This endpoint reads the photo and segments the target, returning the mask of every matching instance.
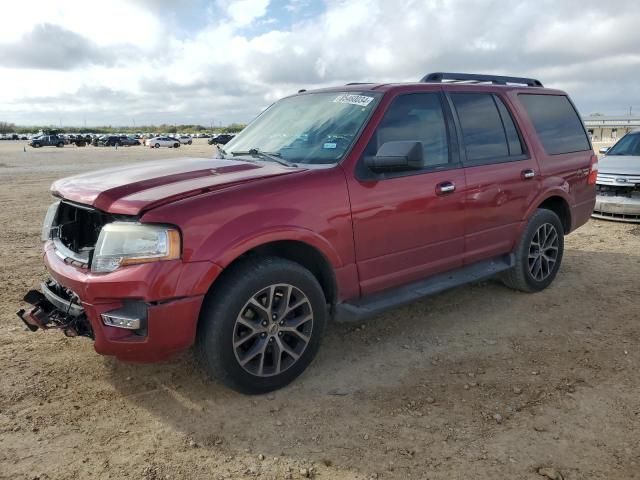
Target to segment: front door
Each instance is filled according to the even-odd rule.
[[[362,295],[368,294],[421,279],[462,265],[464,249],[464,206],[465,176],[459,160],[453,128],[444,99],[439,92],[401,94],[393,100],[372,136],[356,168],[355,176],[349,176],[349,192],[351,201],[356,258]],[[420,168],[395,171],[373,171],[364,165],[364,156],[375,155],[382,144],[392,141],[418,141],[423,143],[424,162]]]

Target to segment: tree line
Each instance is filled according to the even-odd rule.
[[[154,132],[157,133],[198,133],[205,132],[228,133],[236,133],[242,130],[246,125],[237,123],[233,123],[227,126],[223,127],[208,128],[202,125],[188,124],[178,124],[142,125],[133,127],[129,126],[113,126],[83,127],[71,126],[57,127],[49,125],[23,126],[18,126],[13,123],[0,121],[0,134],[13,133],[33,133],[43,130],[48,130],[55,129],[67,133],[95,133],[99,134],[122,133]]]

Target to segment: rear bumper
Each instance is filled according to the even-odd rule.
[[[630,197],[624,196],[613,196],[597,195],[596,202],[593,213],[593,217],[611,220],[640,223],[640,195]]]
[[[199,262],[185,263],[178,261],[157,262],[126,267],[107,274],[99,274],[65,263],[56,253],[51,241],[45,245],[44,261],[50,275],[55,282],[73,292],[78,298],[93,337],[95,349],[100,354],[111,355],[123,360],[131,361],[150,362],[164,359],[191,346],[194,342],[198,317],[205,293],[222,269],[212,262]],[[142,328],[134,330],[105,325],[101,316],[105,313],[130,309],[133,304],[142,321]]]

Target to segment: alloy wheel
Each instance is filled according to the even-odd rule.
[[[558,258],[559,246],[559,235],[557,230],[551,223],[545,223],[537,229],[532,238],[529,249],[528,261],[529,271],[532,277],[538,281],[543,281],[552,273]]]
[[[278,375],[288,369],[299,360],[309,344],[313,330],[313,312],[310,301],[300,289],[288,284],[273,284],[257,292],[245,303],[237,317],[233,331],[233,347],[235,356],[240,366],[250,374],[261,377]]]

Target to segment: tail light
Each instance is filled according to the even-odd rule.
[[[598,172],[598,158],[595,154],[591,156],[590,162],[590,166],[588,178],[588,185],[595,185],[596,183]]]

